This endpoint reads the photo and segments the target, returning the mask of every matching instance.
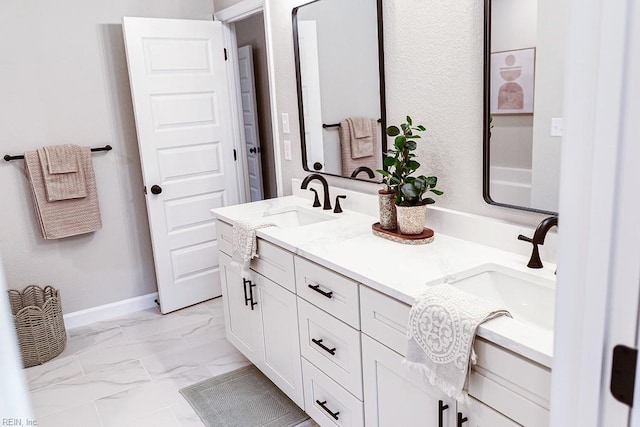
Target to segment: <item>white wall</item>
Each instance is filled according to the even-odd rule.
[[[541,215],[487,205],[482,196],[482,174],[483,14],[483,3],[472,0],[451,1],[438,0],[427,3],[415,2],[408,8],[404,2],[384,1],[386,90],[388,123],[399,124],[407,113],[413,116],[415,122],[425,124],[427,131],[418,148],[418,160],[424,165],[423,172],[439,176],[439,187],[447,193],[436,201],[439,206],[505,219],[524,224],[535,224],[541,219]],[[297,117],[297,105],[292,38],[291,9],[305,2],[293,0],[267,0],[268,21],[272,32],[277,109],[276,118],[285,111],[291,115],[291,134],[282,134],[281,122],[277,124],[280,148],[284,139],[292,140],[292,161],[283,160],[283,194],[291,194],[291,177],[303,177],[308,174],[302,168]],[[354,190],[376,193],[380,185],[331,177],[327,177],[331,183]]]
[[[558,95],[564,92],[565,34],[566,23],[565,14],[566,2],[557,0],[538,0],[539,15],[546,17],[538,22],[538,37],[536,55],[535,111],[533,133],[533,141],[532,206],[553,211],[558,211],[558,186],[560,170],[561,137],[550,137],[551,118],[563,118],[563,97]]]
[[[121,20],[123,16],[136,16],[211,19],[212,0],[122,0],[98,2],[30,0],[4,0],[0,5],[0,37],[2,41],[0,75],[0,146],[3,154],[17,154],[48,144],[71,143],[94,146],[112,144],[114,151],[93,155],[104,228],[93,234],[47,242],[41,238],[35,220],[30,193],[23,171],[23,161],[0,162],[0,182],[3,187],[0,212],[0,247],[4,256],[8,287],[21,289],[30,284],[50,284],[61,290],[63,306],[66,313],[154,292],[156,287],[133,115],[122,35]]]
[[[239,3],[240,3],[245,0],[213,0],[215,11],[218,12],[228,7],[230,7]]]

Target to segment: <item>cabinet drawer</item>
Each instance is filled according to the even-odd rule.
[[[358,286],[357,282],[300,257],[295,257],[295,270],[297,294],[306,300],[350,325],[356,329],[360,330]]]
[[[273,244],[258,238],[257,241],[257,255],[259,256],[251,261],[250,268],[284,287],[295,294],[294,255],[291,253]],[[220,251],[230,256],[233,256],[233,226],[225,222],[218,220],[216,230],[218,241],[218,247]]]
[[[216,230],[218,246],[218,249],[222,252],[232,257],[232,248],[233,228],[230,224],[218,219],[216,223]]]
[[[351,427],[364,426],[363,403],[318,369],[305,359],[302,359],[305,405],[305,410],[321,427],[332,427],[336,426],[347,427]]]
[[[259,273],[290,291],[295,293],[294,256],[293,254],[273,244],[261,239],[257,239],[257,255],[259,256],[251,261],[251,269]]]
[[[410,306],[403,303],[395,299],[362,285],[360,287],[361,309],[361,324],[363,332],[394,350],[404,356],[406,352],[407,342],[407,328]]]
[[[473,367],[478,373],[508,388],[518,392],[530,400],[547,409],[549,408],[551,381],[551,371],[546,368],[481,338],[477,338],[474,345],[474,349],[477,355],[477,364]]]
[[[457,407],[459,413],[460,411],[467,420],[464,425],[470,427],[520,427],[520,425],[496,411],[473,398],[470,397],[468,404],[460,405]]]
[[[340,384],[362,401],[362,373],[360,332],[303,300],[298,297],[298,312],[301,354],[321,370]]]
[[[469,395],[504,415],[519,424],[503,422],[502,424],[492,424],[488,422],[473,424],[471,426],[485,427],[520,425],[528,427],[549,427],[549,411],[545,408],[482,375],[472,370],[469,381]],[[474,416],[474,409],[472,405],[468,408]],[[482,406],[479,402],[477,406]]]

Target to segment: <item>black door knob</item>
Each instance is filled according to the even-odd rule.
[[[256,153],[257,151],[258,150],[254,147],[253,147],[249,149],[249,152],[252,153]]]
[[[161,187],[157,185],[153,185],[151,188],[151,193],[155,195],[160,194],[162,192],[162,188]]]

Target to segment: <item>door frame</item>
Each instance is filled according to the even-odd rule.
[[[271,123],[273,138],[272,142],[275,162],[276,194],[278,198],[284,196],[283,189],[282,164],[280,145],[280,131],[277,118],[277,111],[275,73],[275,65],[272,48],[272,38],[271,23],[269,11],[269,3],[262,0],[243,0],[233,6],[214,12],[214,19],[223,23],[223,31],[228,52],[230,71],[229,75],[234,77],[229,83],[231,88],[236,88],[232,91],[232,108],[234,139],[239,142],[236,146],[239,159],[238,164],[238,181],[245,192],[241,192],[241,203],[245,203],[250,200],[249,185],[247,176],[248,168],[245,151],[246,147],[244,133],[244,121],[241,114],[242,110],[239,79],[237,78],[239,71],[235,22],[259,13],[263,13],[265,26],[265,33],[267,60],[268,85],[269,89],[271,112]]]
[[[629,191],[628,181],[639,175],[630,164],[635,158],[628,158],[635,149],[630,130],[638,125],[627,118],[634,109],[637,115],[640,111],[628,90],[634,88],[628,69],[634,46],[627,32],[640,24],[639,15],[628,0],[574,0],[569,3],[564,99],[566,131],[562,143],[562,162],[560,182],[560,235],[558,251],[558,283],[556,293],[556,317],[551,405],[551,427],[578,425],[586,427],[606,425],[627,426],[630,412],[628,407],[614,400],[609,390],[612,347],[619,343],[635,348],[637,337],[640,247],[635,227],[628,228],[629,216],[640,212],[636,190]]]

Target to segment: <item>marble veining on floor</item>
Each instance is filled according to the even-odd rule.
[[[241,367],[249,363],[225,338],[222,299],[218,298],[163,316],[156,308],[69,331],[68,343],[63,353],[51,361],[25,370],[31,392],[32,405],[40,427],[53,427],[170,426],[203,426],[198,416],[178,392],[181,388]],[[299,426],[316,426],[314,422],[306,422]]]

